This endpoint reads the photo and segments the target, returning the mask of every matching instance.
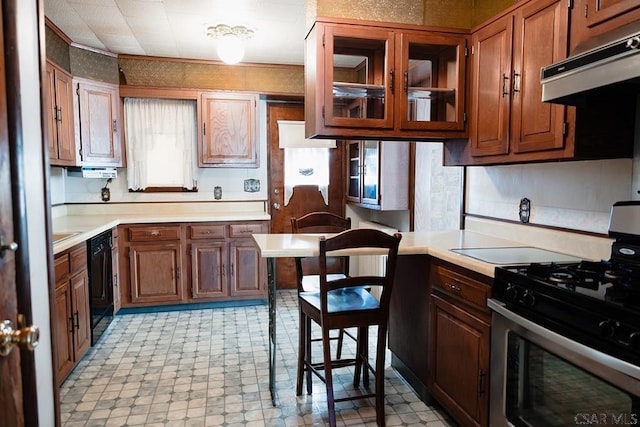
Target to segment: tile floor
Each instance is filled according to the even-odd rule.
[[[327,423],[326,395],[323,383],[314,378],[313,395],[295,396],[295,387],[298,317],[295,291],[278,291],[277,328],[277,385],[279,405],[272,407],[268,384],[267,307],[263,305],[231,308],[203,309],[117,316],[99,343],[91,349],[64,383],[60,391],[62,427],[91,426],[320,426]],[[432,427],[451,426],[455,425],[444,413],[421,402],[388,365],[385,371],[386,426],[405,426],[424,425]],[[375,426],[375,409],[369,401],[342,402],[337,405],[338,426]],[[344,371],[334,378],[337,395],[340,388],[353,393],[350,372]]]

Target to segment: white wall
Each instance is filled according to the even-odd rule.
[[[43,143],[40,113],[41,109],[40,98],[40,61],[37,34],[37,5],[35,1],[21,1],[16,3],[18,7],[18,19],[20,30],[18,36],[22,122],[22,131],[25,169],[24,182],[26,205],[26,218],[28,235],[29,277],[31,289],[31,300],[34,325],[38,326],[40,331],[39,343],[35,350],[38,413],[39,425],[45,427],[54,425],[54,392],[49,314],[49,300],[47,254],[48,249],[44,237],[46,233],[45,208]]]
[[[222,186],[222,201],[266,200],[268,190],[266,112],[266,101],[261,100],[258,107],[259,127],[259,146],[260,168],[198,168],[198,183],[199,191],[192,193],[129,193],[127,183],[127,173],[126,168],[118,168],[118,177],[108,185],[111,196],[110,202],[181,201],[214,201],[213,190],[215,186]],[[101,203],[101,188],[105,186],[107,179],[92,179],[73,176],[69,176],[65,168],[51,167],[51,196],[53,205],[68,203]],[[260,191],[252,193],[244,191],[244,179],[260,179]]]

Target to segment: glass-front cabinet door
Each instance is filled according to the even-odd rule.
[[[363,141],[362,158],[363,156],[362,187],[362,198],[361,203],[365,204],[378,205],[379,203],[379,172],[380,158],[379,141]]]
[[[401,88],[397,95],[399,122],[400,129],[423,129],[460,130],[464,129],[464,96],[466,37],[452,34],[440,34],[400,33],[399,62],[397,67],[401,72]]]
[[[351,26],[329,25],[325,29],[324,38],[325,48],[325,124],[329,126],[338,126],[356,128],[393,128],[393,86],[394,32],[384,29],[371,28],[365,29]]]

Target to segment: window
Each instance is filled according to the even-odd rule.
[[[197,192],[197,161],[196,154],[197,130],[196,101],[190,100],[159,99],[151,98],[124,98],[125,131],[128,163],[127,176],[129,190],[137,191],[150,191],[154,188],[173,189],[182,189]]]

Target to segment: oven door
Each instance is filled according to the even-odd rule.
[[[490,402],[490,423],[491,427],[510,426],[627,425],[640,424],[640,367],[612,357],[569,339],[520,316],[507,309],[503,303],[490,298],[487,303],[492,310]]]

